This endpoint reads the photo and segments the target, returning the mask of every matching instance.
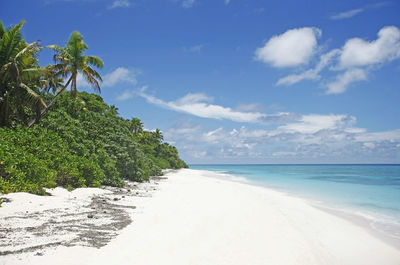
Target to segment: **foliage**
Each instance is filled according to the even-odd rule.
[[[70,153],[67,142],[56,133],[50,130],[42,128],[29,129],[25,127],[19,127],[12,129],[4,127],[0,129],[0,192],[4,193],[22,191],[38,194],[44,194],[43,187],[55,187],[56,185],[78,187],[82,187],[89,186],[98,187],[105,176],[101,169],[93,160]]]
[[[89,56],[85,55],[85,51],[88,49],[88,45],[83,41],[83,36],[78,31],[74,31],[70,36],[65,48],[60,47],[56,45],[50,45],[49,48],[53,49],[56,53],[54,56],[55,65],[48,67],[49,70],[45,72],[46,80],[43,85],[45,89],[53,88],[53,90],[60,86],[60,77],[69,78],[65,85],[59,90],[47,106],[45,108],[38,112],[36,118],[29,122],[29,127],[38,122],[43,115],[47,114],[48,110],[52,107],[58,97],[70,86],[71,88],[71,94],[75,99],[77,96],[77,84],[78,74],[81,74],[84,79],[97,91],[100,92],[101,90],[99,83],[102,79],[99,73],[91,67],[93,66],[101,69],[104,65],[103,61],[98,56]]]
[[[88,47],[83,41],[83,36],[78,32],[73,32],[64,49],[54,45],[50,46],[56,51],[55,64],[39,68],[36,56],[39,49],[38,43],[28,44],[22,39],[20,31],[24,21],[17,25],[6,30],[0,22],[0,170],[0,193],[23,191],[38,194],[45,194],[44,187],[64,186],[70,190],[77,187],[97,187],[101,185],[124,186],[124,179],[139,181],[148,180],[150,175],[162,175],[162,169],[188,167],[180,158],[176,148],[164,142],[162,132],[158,129],[153,132],[143,131],[143,123],[137,117],[130,120],[118,116],[117,108],[106,104],[99,95],[77,91],[77,76],[79,71],[99,92],[101,77],[91,66],[101,68],[104,64],[98,57],[83,55]],[[65,92],[68,86],[71,86],[71,92]],[[69,79],[65,83],[64,78]]]
[[[38,92],[40,76],[44,70],[38,66],[36,55],[40,49],[38,42],[27,44],[22,37],[21,33],[21,29],[26,21],[21,21],[18,25],[5,29],[0,21],[0,126],[13,126],[18,123],[26,123],[30,117],[38,115],[46,106],[45,102]]]

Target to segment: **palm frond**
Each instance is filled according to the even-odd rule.
[[[85,58],[88,64],[92,65],[100,69],[102,69],[104,67],[104,63],[99,57],[95,56],[84,56],[87,58]]]
[[[31,53],[36,53],[42,48],[38,45],[39,43],[39,41],[36,41],[28,45],[16,54],[14,58],[14,61],[16,61],[23,55],[28,52]]]
[[[101,91],[101,89],[99,83],[97,79],[101,80],[101,78],[99,74],[89,66],[86,66],[86,67],[82,69],[82,74],[85,79],[96,91],[100,93]]]
[[[25,80],[31,80],[38,79],[46,73],[46,69],[43,67],[31,67],[33,68],[29,68],[21,70],[20,73],[21,77]]]
[[[88,65],[86,65],[82,68],[82,72],[84,71],[88,74],[92,75],[95,79],[97,79],[102,82],[103,81],[101,76],[98,72]]]
[[[70,36],[69,40],[66,46],[66,48],[73,57],[76,58],[82,57],[84,53],[84,51],[88,49],[88,46],[84,43],[83,38],[79,31],[74,31]]]
[[[0,40],[6,31],[2,22],[1,20],[0,23]]]
[[[21,33],[21,29],[25,22],[26,21],[21,21],[20,23],[9,29],[4,33],[1,39],[0,46],[0,65],[2,65],[12,60],[11,58],[15,58],[14,57],[20,50],[26,46],[26,44],[22,37]]]
[[[39,94],[38,94],[30,88],[30,87],[23,83],[20,83],[19,86],[24,89],[25,94],[29,100],[32,104],[40,106],[44,110],[47,106],[45,102]]]

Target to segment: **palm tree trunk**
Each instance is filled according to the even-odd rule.
[[[0,126],[8,126],[9,124],[9,98],[8,94],[4,94],[3,97],[3,102],[0,102]]]
[[[50,107],[54,104],[57,99],[65,90],[68,87],[72,80],[73,79],[72,76],[70,78],[63,88],[58,92],[47,106],[47,107],[40,112],[40,115],[39,115],[35,118],[31,120],[28,124],[28,126],[29,128],[33,126],[35,123],[39,122],[40,118],[47,114],[48,111]]]

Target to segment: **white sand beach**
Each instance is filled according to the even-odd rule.
[[[98,248],[79,246],[46,248],[41,256],[27,253],[0,256],[0,264],[28,264],[32,265],[61,264],[94,264],[98,265],[107,264],[174,265],[227,264],[231,265],[260,264],[289,265],[293,264],[310,265],[316,264],[337,265],[400,265],[400,251],[392,246],[373,236],[364,229],[346,220],[311,206],[306,201],[266,188],[215,178],[213,172],[184,169],[166,175],[167,179],[160,182],[152,197],[129,199],[125,203],[134,203],[140,210],[130,211],[133,222],[125,228],[105,246]],[[1,218],[4,218],[14,202],[6,203],[0,208]],[[24,206],[19,205],[17,209],[23,211]]]

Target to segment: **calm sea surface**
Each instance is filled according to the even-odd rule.
[[[239,181],[243,181],[258,185],[265,186],[314,201],[334,209],[358,215],[366,219],[371,227],[384,233],[394,238],[400,239],[400,165],[191,165],[190,168],[195,169],[216,171],[226,177]]]

